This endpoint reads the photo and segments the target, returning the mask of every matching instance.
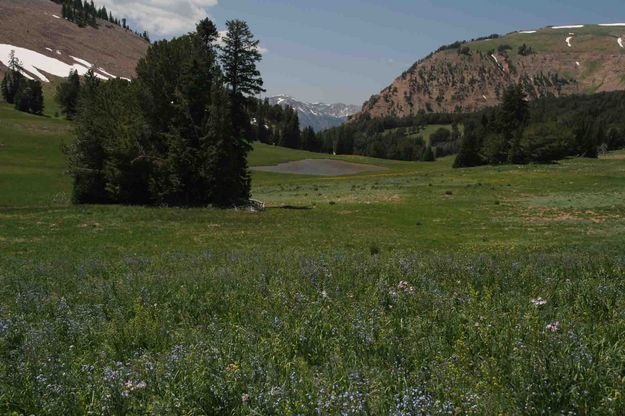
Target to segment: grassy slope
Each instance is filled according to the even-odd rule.
[[[0,103],[0,357],[0,412],[32,414],[292,414],[542,414],[624,414],[622,334],[625,330],[622,246],[625,242],[623,152],[604,160],[570,160],[557,165],[452,170],[450,158],[429,164],[395,162],[353,157],[338,158],[385,165],[389,171],[334,178],[253,173],[254,196],[267,202],[271,208],[262,213],[226,210],[91,206],[77,207],[68,204],[69,180],[64,174],[60,143],[69,140],[71,128],[66,122],[19,114]],[[250,158],[252,165],[321,156],[258,145]],[[529,300],[541,296],[548,302],[536,308]],[[551,333],[546,326],[557,321],[562,329]],[[279,208],[284,205],[309,207],[301,210]]]
[[[510,33],[498,39],[487,40],[475,42],[471,42],[467,44],[471,49],[481,51],[485,53],[493,49],[497,50],[498,46],[503,45],[510,45],[514,52],[524,43],[532,47],[534,51],[539,53],[556,52],[568,53],[573,52],[607,52],[618,53],[619,49],[616,39],[623,35],[624,27],[603,27],[596,25],[586,25],[585,27],[574,29],[559,29],[545,28],[537,30],[537,33],[529,34],[525,34],[516,32]],[[569,33],[575,33],[574,48],[568,48],[565,40]]]

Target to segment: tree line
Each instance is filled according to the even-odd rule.
[[[327,130],[318,134],[323,152],[362,155],[392,159],[411,160],[423,160],[429,144],[435,157],[457,155],[455,167],[466,167],[488,164],[523,163],[547,163],[573,156],[596,157],[599,152],[616,149],[625,148],[625,92],[615,92],[557,97],[548,96],[530,102],[522,84],[509,86],[503,93],[501,105],[473,113],[420,113],[413,116],[402,118],[393,117],[375,118],[365,114],[339,127]],[[418,139],[422,127],[434,124],[451,124],[451,129],[443,128],[431,135],[429,143]],[[459,126],[465,127],[462,134]]]
[[[256,65],[261,58],[256,40],[245,22],[238,20],[228,21],[223,46],[217,46],[218,32],[213,22],[206,18],[198,24],[195,31],[183,36],[154,43],[137,65],[135,82],[128,82],[120,79],[101,81],[90,72],[82,80],[73,72],[58,90],[57,97],[65,114],[75,120],[77,139],[65,149],[73,181],[73,198],[76,203],[109,203],[186,206],[201,206],[212,205],[226,207],[246,202],[250,196],[250,179],[247,163],[247,155],[252,146],[245,130],[252,124],[247,111],[251,97],[263,91],[263,82]]]
[[[94,4],[93,0],[51,0],[54,2],[62,5],[62,18],[77,24],[80,27],[90,26],[96,28],[98,27],[97,18],[131,31],[149,42],[150,40],[147,30],[142,33],[134,31],[128,26],[125,18],[119,19],[113,16],[111,12],[107,10],[105,6],[99,8]]]
[[[10,51],[9,67],[0,85],[0,88],[3,99],[8,103],[13,105],[19,111],[40,115],[43,113],[44,107],[42,86],[40,81],[27,78],[23,73],[23,68],[21,63],[15,56],[14,51]]]
[[[618,92],[560,97],[547,97],[529,103],[522,85],[513,85],[506,89],[500,105],[472,115],[465,116],[465,132],[454,167],[469,167],[487,164],[508,164],[549,163],[568,157],[581,157],[596,158],[601,151],[625,148],[625,92]]]
[[[298,114],[296,110],[287,106],[283,107],[279,104],[271,105],[266,98],[265,100],[252,100],[249,110],[252,115],[252,127],[250,132],[250,136],[263,143],[295,149],[301,149],[316,152],[322,152],[323,148],[321,140],[312,128],[308,127],[301,131],[300,128]]]

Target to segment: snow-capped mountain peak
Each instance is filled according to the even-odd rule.
[[[315,131],[319,131],[338,126],[344,124],[349,116],[359,111],[361,107],[353,105],[348,105],[340,103],[333,104],[317,103],[308,103],[297,100],[285,94],[279,95],[267,98],[270,104],[274,105],[289,106],[297,111],[301,128],[312,127]]]

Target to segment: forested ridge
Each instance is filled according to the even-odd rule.
[[[150,39],[147,30],[141,33],[132,30],[128,24],[126,18],[118,18],[113,16],[112,12],[108,11],[105,6],[97,7],[92,0],[50,0],[56,3],[62,5],[62,18],[75,23],[81,27],[90,26],[96,28],[98,27],[98,19],[111,23],[131,31],[149,41]]]

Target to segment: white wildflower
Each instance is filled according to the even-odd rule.
[[[560,329],[560,322],[558,321],[554,321],[546,326],[546,330],[550,331],[551,332],[558,332]]]

